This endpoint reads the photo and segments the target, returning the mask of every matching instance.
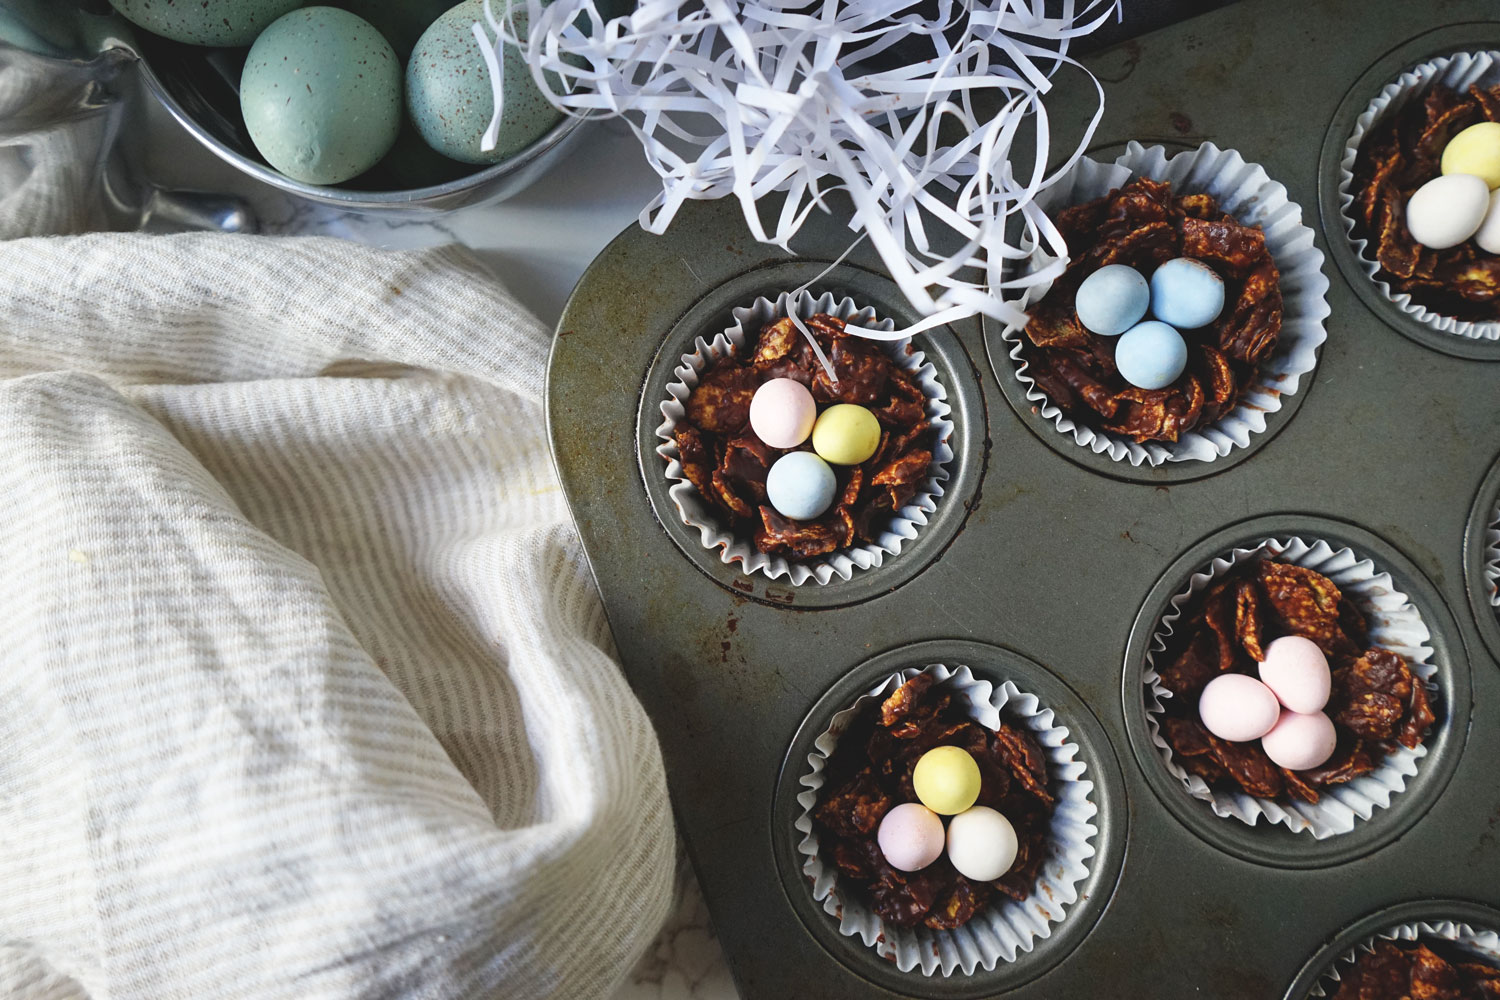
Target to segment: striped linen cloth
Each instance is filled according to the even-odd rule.
[[[541,403],[548,334],[460,250],[385,253],[334,239],[104,235],[0,242],[0,880],[0,998],[588,998],[610,992],[668,912],[674,837],[653,729],[615,666],[610,636],[547,452]]]

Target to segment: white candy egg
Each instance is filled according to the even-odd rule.
[[[1004,815],[989,807],[975,806],[953,817],[949,824],[947,836],[947,851],[950,862],[965,877],[977,882],[991,881],[1004,875],[1012,867],[1018,852],[1018,839],[1012,824]]]
[[[1491,202],[1489,188],[1482,178],[1468,174],[1449,174],[1436,177],[1419,188],[1409,198],[1406,209],[1406,221],[1413,240],[1432,249],[1445,249],[1456,246],[1473,236],[1484,221]]]

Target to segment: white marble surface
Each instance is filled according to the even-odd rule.
[[[264,234],[330,234],[392,249],[457,242],[470,246],[495,272],[502,282],[548,326],[554,325],[571,290],[590,261],[623,229],[633,224],[657,187],[630,131],[620,123],[591,123],[557,168],[528,189],[505,202],[468,209],[432,220],[355,216],[293,199],[244,175],[206,151],[158,105],[137,93],[146,111],[143,135],[134,137],[147,176],[161,186],[234,193],[246,199],[255,210]],[[736,1000],[736,993],[691,867],[684,863],[679,868],[677,906],[660,934],[611,1000]]]

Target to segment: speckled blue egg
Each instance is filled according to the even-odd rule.
[[[1157,268],[1150,279],[1151,309],[1155,318],[1180,329],[1196,329],[1207,325],[1217,318],[1224,306],[1225,292],[1223,280],[1207,265],[1196,259],[1183,257],[1167,261]]]
[[[1133,385],[1143,389],[1162,389],[1174,382],[1184,371],[1187,361],[1187,347],[1183,338],[1175,328],[1163,322],[1151,320],[1139,324],[1124,333],[1116,343],[1115,362],[1121,376]]]
[[[249,46],[261,31],[281,16],[304,5],[308,0],[110,0],[112,6],[128,20],[154,34],[183,43],[208,46]]]
[[[268,27],[252,46],[243,69],[240,92],[242,113],[255,146],[273,167],[295,180],[322,185],[336,184],[354,177],[374,166],[392,147],[401,124],[401,67],[390,45],[372,25],[347,11],[318,5],[291,12]]]
[[[767,476],[766,485],[768,498],[772,506],[784,516],[796,520],[809,520],[821,516],[832,504],[837,486],[835,476],[830,466],[813,452],[799,451],[785,454],[773,464]]]
[[[1075,306],[1079,322],[1089,331],[1102,336],[1118,336],[1140,321],[1145,315],[1150,303],[1150,288],[1146,280],[1138,271],[1126,265],[1112,264],[1100,268],[1091,274],[1080,284],[1075,297]]]
[[[505,46],[503,70],[504,108],[494,149],[481,150],[483,136],[493,115],[494,102],[489,70],[472,29],[475,22],[485,23],[483,0],[464,0],[436,20],[416,43],[406,69],[407,109],[412,122],[430,147],[452,159],[474,164],[494,163],[513,156],[543,136],[562,119],[562,114],[543,97],[522,54],[514,46]],[[516,31],[525,33],[527,20],[523,8],[516,9]],[[492,0],[491,7],[498,19],[507,17],[504,0]]]

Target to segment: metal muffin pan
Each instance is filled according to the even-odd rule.
[[[1409,899],[1446,897],[1500,908],[1500,668],[1465,586],[1465,528],[1500,445],[1500,368],[1434,350],[1390,329],[1340,267],[1330,267],[1328,341],[1296,412],[1239,462],[1192,463],[1198,478],[1127,481],[1056,450],[1008,403],[986,359],[984,329],[972,319],[926,335],[922,349],[945,360],[945,386],[973,385],[957,423],[963,456],[949,468],[968,478],[902,555],[856,577],[865,589],[822,601],[810,585],[763,594],[756,580],[708,575],[652,505],[654,464],[642,462],[640,412],[659,403],[651,366],[694,334],[720,329],[729,306],[799,285],[849,248],[848,204],[832,198],[833,215],[815,216],[793,243],[797,259],[752,241],[735,202],[691,203],[665,238],[627,231],[592,264],[565,311],[553,350],[546,403],[555,459],[603,597],[627,676],[656,724],[681,829],[741,993],[750,998],[994,995],[1022,998],[1112,996],[1282,998],[1309,957],[1355,920]],[[1054,933],[1078,922],[1064,949],[1044,942],[992,981],[872,969],[787,873],[784,765],[824,695],[854,685],[876,657],[882,670],[939,660],[999,671],[1039,663],[1086,709],[1121,779],[1108,790],[1125,821],[1107,826],[1121,864]],[[1432,794],[1415,785],[1387,813],[1362,824],[1379,833],[1302,864],[1253,861],[1191,827],[1166,805],[1134,749],[1121,683],[1135,622],[1175,562],[1258,520],[1342,538],[1401,575],[1457,674],[1444,680],[1445,722],[1421,768]],[[1436,27],[1498,16],[1489,0],[1447,0],[1436,7],[1393,0],[1248,0],[1087,58],[1109,94],[1097,149],[1127,142],[1218,143],[1259,162],[1308,213],[1318,200],[1320,146],[1349,87],[1384,56]],[[899,314],[901,298],[864,245],[824,285]],[[1086,121],[1094,91],[1061,85],[1048,111],[1055,122]],[[1323,849],[1309,836],[1262,828],[1295,851]],[[1322,226],[1317,239],[1326,256],[1344,232]],[[1468,37],[1500,33],[1493,19]],[[940,657],[910,646],[940,642]]]

